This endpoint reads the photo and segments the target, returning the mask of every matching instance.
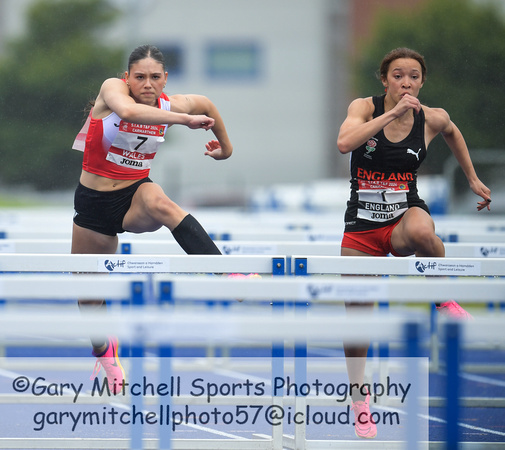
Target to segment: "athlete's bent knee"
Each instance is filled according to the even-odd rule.
[[[415,245],[417,250],[416,254],[423,254],[427,256],[443,256],[442,253],[444,253],[443,247],[443,243],[433,230],[428,229],[427,227],[422,227],[424,228],[419,229],[416,235],[415,240],[416,241]]]

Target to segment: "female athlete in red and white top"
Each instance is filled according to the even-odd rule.
[[[82,170],[75,196],[75,210],[71,252],[79,254],[115,254],[118,246],[117,234],[126,231],[137,233],[151,232],[165,226],[187,254],[220,254],[219,250],[199,222],[168,197],[159,185],[151,181],[148,177],[152,161],[169,128],[174,125],[184,125],[191,129],[212,130],[215,138],[206,143],[204,154],[216,160],[224,160],[231,156],[233,149],[223,121],[217,108],[207,97],[200,95],[173,95],[169,97],[163,93],[168,75],[165,69],[163,55],[155,46],[145,45],[136,49],[131,53],[124,79],[111,78],[104,81],[85,124],[74,143],[74,149],[84,150]],[[92,340],[94,354],[107,372],[110,384],[115,377],[119,385],[124,376],[117,360],[117,339],[104,337]],[[79,303],[82,308],[102,308],[106,302],[81,299]]]

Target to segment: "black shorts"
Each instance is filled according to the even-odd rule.
[[[74,206],[75,212],[73,220],[76,225],[110,236],[116,236],[116,234],[125,232],[122,226],[123,220],[130,207],[133,196],[140,185],[146,182],[153,182],[147,177],[125,188],[115,191],[98,191],[85,187],[80,182],[76,189],[74,197]]]

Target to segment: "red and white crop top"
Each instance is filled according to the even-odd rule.
[[[163,143],[168,124],[150,125],[134,124],[121,120],[117,114],[113,112],[103,119],[94,119],[91,111],[83,127],[77,136],[72,147],[77,150],[84,151],[82,169],[94,174],[113,179],[140,179],[148,176],[151,167],[151,163],[161,143]],[[163,92],[158,100],[158,108],[170,111],[170,100]]]

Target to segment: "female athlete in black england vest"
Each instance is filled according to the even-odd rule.
[[[477,210],[490,209],[491,192],[477,177],[464,138],[445,110],[423,106],[417,98],[426,78],[426,68],[424,59],[418,52],[405,48],[398,48],[387,54],[380,65],[380,79],[386,90],[386,94],[380,97],[358,98],[349,105],[348,114],[339,131],[338,148],[342,154],[351,153],[351,193],[345,216],[345,227],[341,250],[341,256],[385,256],[390,253],[396,256],[445,257],[445,249],[443,243],[435,233],[435,227],[426,204],[417,195],[416,172],[427,154],[428,145],[438,134],[442,135],[461,167],[473,192],[484,200],[477,202]],[[368,346],[343,342],[350,381],[362,385]],[[369,397],[355,391],[352,395],[355,416],[369,417]],[[472,317],[455,302],[447,302],[437,306],[440,313],[464,319]],[[355,430],[358,437],[373,438],[377,432],[375,424],[368,420],[356,420]],[[347,308],[372,308],[373,304],[356,304],[348,303]]]

